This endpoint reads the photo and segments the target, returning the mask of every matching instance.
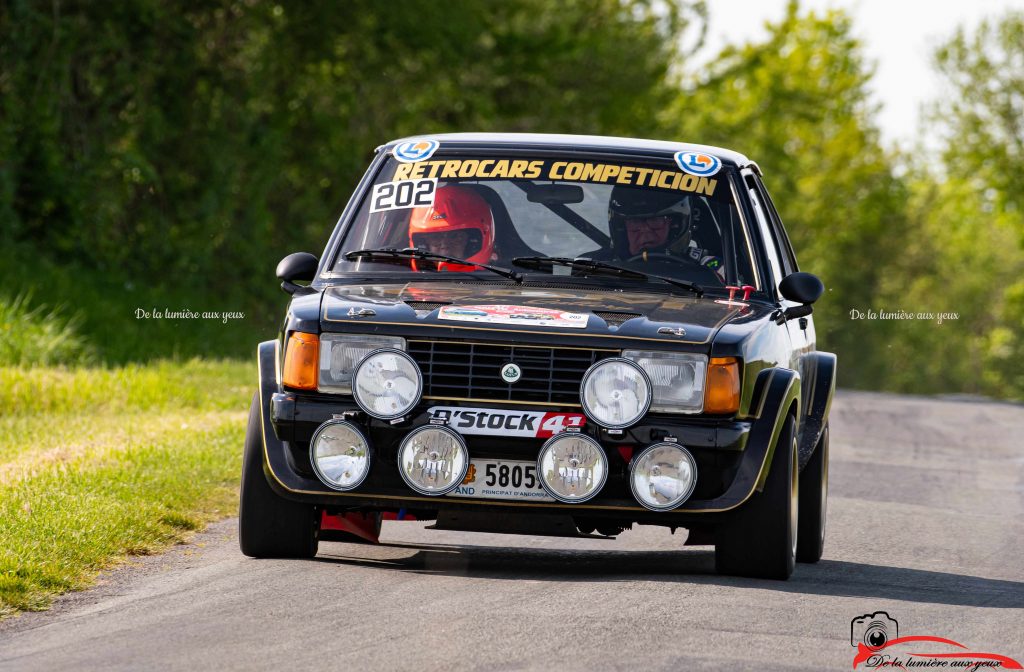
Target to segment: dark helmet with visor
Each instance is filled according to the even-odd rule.
[[[674,254],[682,254],[689,245],[691,234],[691,208],[688,196],[676,192],[616,185],[613,189],[609,203],[609,226],[613,250],[621,259],[630,257],[626,223],[626,219],[642,219],[658,217],[668,217],[671,223],[665,244],[662,248],[650,251]]]

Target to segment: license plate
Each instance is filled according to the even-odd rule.
[[[556,501],[545,492],[540,484],[535,462],[487,459],[472,459],[466,478],[450,496],[521,501],[536,501],[551,502]]]

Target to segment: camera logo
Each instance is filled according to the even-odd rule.
[[[851,646],[857,647],[861,642],[872,651],[880,649],[890,641],[898,638],[898,624],[896,620],[890,617],[887,612],[881,611],[851,619]]]

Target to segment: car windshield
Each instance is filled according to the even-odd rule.
[[[746,235],[728,179],[728,166],[704,177],[684,171],[674,161],[567,158],[529,158],[493,155],[441,155],[408,164],[389,157],[378,173],[357,214],[345,232],[331,274],[462,273],[466,277],[495,278],[472,263],[521,270],[532,281],[545,274],[599,277],[607,282],[609,270],[581,265],[545,263],[543,257],[585,258],[646,273],[690,282],[708,289],[758,284]],[[466,264],[388,255],[351,255],[356,250],[399,249],[413,248],[466,261]]]

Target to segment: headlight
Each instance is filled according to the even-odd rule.
[[[608,461],[603,449],[597,441],[586,435],[574,433],[562,433],[550,439],[543,445],[538,458],[538,470],[542,487],[552,497],[564,503],[577,503],[586,501],[597,495],[606,481],[608,469]]]
[[[653,412],[676,413],[700,413],[703,409],[707,359],[705,355],[697,354],[634,350],[625,350],[622,357],[633,361],[646,372],[653,386],[653,398],[650,409]]]
[[[634,458],[630,471],[630,483],[633,494],[639,503],[649,509],[657,511],[670,510],[676,508],[688,499],[694,490],[697,474],[696,462],[690,452],[680,445],[672,443],[658,443],[647,448]]]
[[[646,413],[651,402],[651,383],[644,371],[632,361],[620,357],[601,361],[591,366],[584,376],[581,385],[581,401],[586,414],[597,424],[610,429],[625,428],[637,422]]]
[[[399,452],[399,471],[407,485],[421,494],[430,495],[442,495],[452,491],[460,485],[466,476],[469,464],[468,450],[461,436],[452,430],[445,427],[433,426],[424,426],[410,433],[402,443]]]
[[[320,340],[319,369],[319,378],[318,391],[331,393],[352,394],[351,382],[354,369],[365,356],[374,350],[386,348],[406,350],[406,340],[398,337],[334,334],[322,334]]]
[[[365,479],[369,472],[370,464],[370,447],[368,441],[355,425],[344,421],[327,421],[316,430],[311,441],[310,448],[311,463],[319,479],[334,490],[347,491],[357,488]]]
[[[356,402],[368,415],[380,419],[387,420],[401,417],[408,413],[419,401],[422,391],[422,375],[416,362],[405,352],[392,349],[384,349],[371,352],[356,366],[353,377],[353,394]]]

